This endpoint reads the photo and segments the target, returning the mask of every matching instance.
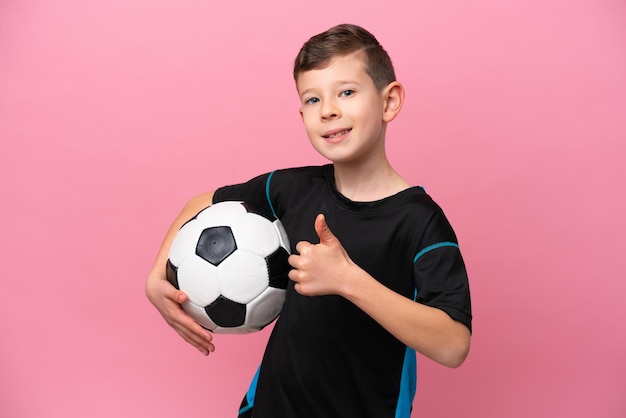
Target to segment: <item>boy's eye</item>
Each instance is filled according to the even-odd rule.
[[[352,96],[355,92],[354,90],[346,89],[348,90],[344,90],[341,94],[341,96],[348,97],[348,96]]]
[[[314,97],[307,99],[305,102],[305,104],[314,104],[319,102],[319,98]]]

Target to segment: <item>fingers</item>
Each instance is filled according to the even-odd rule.
[[[163,291],[165,298],[165,305],[162,314],[166,321],[185,341],[193,346],[206,356],[215,350],[212,340],[212,334],[203,328],[192,319],[182,308],[181,304],[188,300],[188,296],[183,292],[171,286],[164,285]]]
[[[197,324],[192,319],[191,322],[184,323],[182,322],[176,326],[174,328],[183,339],[200,351],[203,355],[207,356],[216,349],[212,341],[212,335]]]
[[[170,313],[170,319],[169,324],[185,341],[193,346],[205,355],[207,355],[215,350],[215,348],[212,342],[212,334],[196,323],[192,318],[187,315],[181,307],[178,304]]]
[[[332,273],[333,267],[338,259],[338,255],[343,254],[343,249],[339,241],[331,231],[327,224],[323,214],[318,214],[314,222],[314,229],[319,239],[319,244],[314,244],[307,241],[299,241],[295,247],[296,253],[289,256],[288,262],[293,268],[287,275],[294,283],[294,288],[298,293],[309,296],[333,293]]]
[[[305,255],[309,253],[313,244],[310,243],[306,241],[301,241],[297,243],[295,248],[297,253],[300,255]]]
[[[290,271],[297,274],[298,269],[303,268],[303,263],[307,262],[308,258],[312,253],[314,249],[315,245],[309,242],[305,241],[300,241],[296,246],[296,253],[290,255],[288,259],[288,263],[295,269]]]

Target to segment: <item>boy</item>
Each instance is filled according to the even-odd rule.
[[[415,351],[451,368],[461,365],[470,350],[471,308],[466,270],[453,231],[441,210],[420,187],[412,187],[390,166],[385,153],[385,127],[398,115],[404,100],[404,88],[396,81],[392,64],[386,52],[369,32],[355,25],[339,25],[306,41],[295,61],[294,76],[301,103],[300,113],[309,139],[314,148],[333,164],[280,170],[254,178],[247,183],[225,187],[190,200],[168,231],[146,284],[147,295],[166,320],[183,338],[206,355],[214,350],[211,334],[193,322],[179,307],[187,296],[168,285],[164,270],[168,249],[178,228],[198,211],[212,203],[227,200],[243,200],[272,212],[283,223],[292,244],[290,283],[284,308],[274,327],[260,367],[241,405],[240,416],[260,418],[349,417],[409,417],[415,390]]]

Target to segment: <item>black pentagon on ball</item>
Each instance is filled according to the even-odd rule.
[[[291,268],[288,262],[289,253],[282,247],[280,247],[265,259],[267,265],[269,276],[269,286],[272,287],[282,289],[286,289],[288,284],[288,274]]]
[[[236,243],[231,228],[227,226],[218,226],[205,229],[200,236],[196,248],[196,254],[213,265],[217,266],[218,265],[237,249]]]
[[[246,315],[246,305],[244,304],[238,303],[226,298],[223,296],[219,296],[216,300],[206,307],[205,310],[208,315],[215,324],[221,327],[236,327],[244,324]]]
[[[178,281],[178,268],[172,264],[170,260],[168,258],[166,265],[166,277],[167,279],[175,288],[180,289]]]

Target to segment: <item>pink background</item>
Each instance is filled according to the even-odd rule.
[[[308,145],[300,120],[291,70],[292,59],[308,37],[340,22],[355,22],[371,30],[389,51],[408,93],[404,111],[389,129],[389,154],[394,165],[413,183],[423,185],[446,211],[457,232],[470,274],[475,317],[472,353],[461,369],[450,370],[422,358],[414,417],[617,417],[626,415],[626,282],[624,278],[626,114],[626,4],[621,0],[503,0],[371,3],[361,1],[269,2],[217,2],[145,0],[73,1],[1,0],[0,5],[0,179],[2,289],[0,310],[0,417],[233,417],[261,356],[268,332],[247,336],[216,336],[217,351],[206,359],[177,337],[144,297],[143,283],[164,232],[189,196],[277,168],[323,162]]]

